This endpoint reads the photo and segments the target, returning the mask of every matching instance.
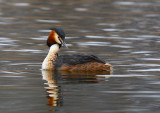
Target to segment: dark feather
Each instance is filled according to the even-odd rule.
[[[64,41],[65,37],[65,33],[63,29],[61,28],[51,28],[51,30],[54,30]]]
[[[82,64],[90,62],[96,62],[105,64],[105,62],[97,57],[93,55],[79,54],[74,54],[70,55],[64,55],[58,56],[54,64],[56,68],[57,67],[58,68],[65,64],[68,65],[73,65]]]

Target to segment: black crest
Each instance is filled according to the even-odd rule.
[[[65,33],[63,29],[59,28],[51,28],[51,30],[54,30],[64,41],[65,37]]]

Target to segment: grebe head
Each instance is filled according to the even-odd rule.
[[[65,40],[65,33],[63,29],[59,28],[51,28],[52,31],[50,33],[47,40],[47,44],[50,48],[53,44],[59,44],[59,47],[64,46],[66,47]]]

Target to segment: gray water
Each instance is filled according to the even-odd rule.
[[[61,113],[160,113],[160,74],[160,54],[159,50],[160,40],[160,1],[158,0],[81,0],[77,1],[71,0],[18,0],[0,0],[0,49],[1,53],[0,58],[0,112],[5,113],[48,113],[52,112]],[[51,27],[62,27],[66,32],[66,42],[69,49],[62,48],[59,54],[66,54],[81,53],[94,54],[98,56],[113,65],[113,73],[109,75],[105,75],[102,73],[82,75],[78,73],[73,75],[59,72],[41,72],[41,64],[48,51],[48,47],[46,45],[46,40]]]

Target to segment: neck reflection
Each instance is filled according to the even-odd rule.
[[[109,77],[97,76],[98,75],[109,75],[113,72],[109,71],[93,72],[76,72],[60,71],[44,70],[42,70],[42,74],[43,80],[48,81],[45,83],[43,83],[47,86],[43,88],[47,89],[46,90],[48,102],[47,106],[51,106],[56,107],[51,110],[48,110],[53,112],[56,111],[57,107],[58,107],[62,106],[63,102],[63,100],[61,86],[60,86],[63,81],[63,86],[65,83],[70,84],[74,84],[80,83],[78,84],[85,83],[97,83],[101,81],[108,81]]]
[[[51,71],[42,70],[43,81],[44,80],[48,81],[45,83],[43,83],[47,86],[43,88],[45,88],[46,89],[48,101],[48,106],[51,106],[58,107],[62,106],[61,91],[60,86],[58,86],[55,76],[53,75],[54,73],[55,72]]]

